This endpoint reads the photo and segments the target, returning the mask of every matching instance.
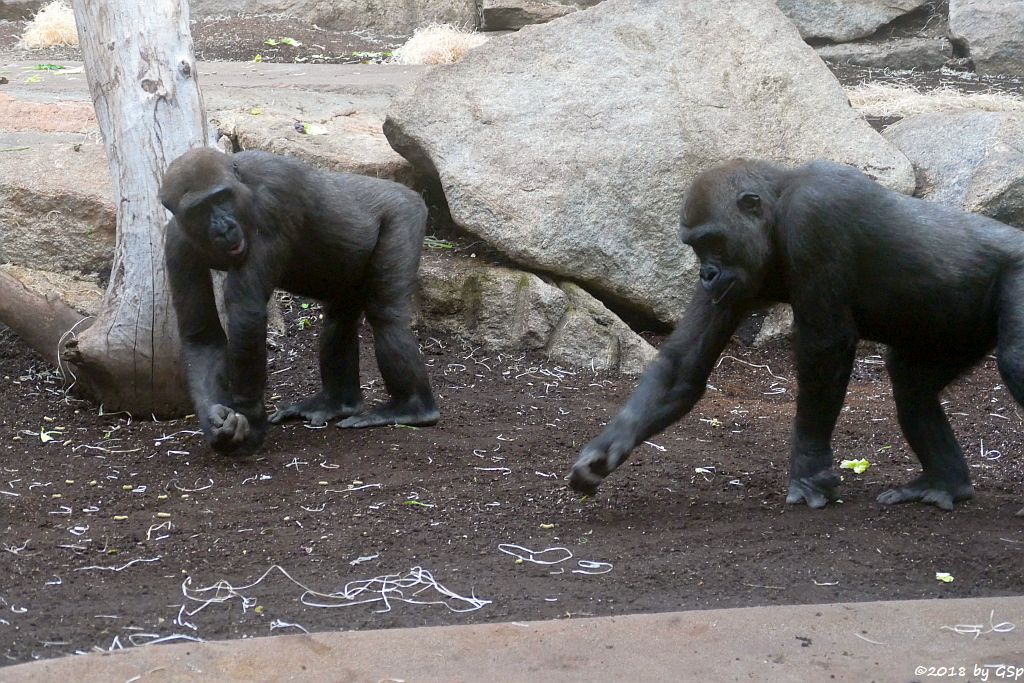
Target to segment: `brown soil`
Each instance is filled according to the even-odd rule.
[[[878,492],[912,477],[919,467],[899,433],[884,371],[868,348],[860,355],[835,440],[837,460],[867,458],[873,465],[862,475],[847,473],[843,502],[818,511],[785,505],[787,447],[795,390],[788,348],[731,348],[711,379],[712,387],[693,413],[645,446],[589,500],[568,491],[562,478],[584,442],[596,435],[635,385],[631,379],[557,370],[538,358],[489,355],[423,330],[419,335],[444,416],[432,429],[312,430],[297,424],[272,429],[260,456],[242,461],[217,457],[205,450],[194,420],[158,423],[123,415],[103,415],[95,405],[66,399],[56,374],[6,330],[0,339],[0,664],[138,644],[164,637],[223,639],[292,632],[574,617],[681,609],[884,599],[1013,595],[1023,592],[1024,518],[1015,516],[1024,490],[1021,451],[1022,419],[990,360],[948,392],[948,410],[971,465],[978,496],[949,514],[915,504],[886,509],[873,501]],[[303,590],[278,573],[247,589],[275,564],[316,592],[334,593],[351,581],[424,569],[452,592],[489,601],[476,611],[456,613],[442,605],[372,602],[337,609],[303,604]],[[287,316],[288,332],[272,340],[270,397],[287,402],[316,388],[316,312],[295,304]],[[224,26],[197,27],[197,52],[206,59],[277,57],[261,45],[265,37],[291,37],[339,59],[368,45],[313,39],[296,27],[263,22],[248,43],[217,37]],[[553,566],[518,561],[498,548],[511,543],[538,551],[564,546],[574,557]],[[188,616],[204,604],[182,594],[222,581],[221,599]],[[369,398],[383,397],[368,343],[363,355]],[[403,596],[429,602],[438,594],[409,586]],[[951,572],[953,583],[937,582],[936,572]],[[559,550],[536,559],[567,557]]]
[[[847,473],[843,502],[818,511],[785,505],[787,441],[795,391],[787,348],[732,348],[710,380],[713,387],[691,415],[641,448],[590,500],[568,491],[562,478],[584,442],[597,434],[631,390],[635,381],[585,372],[564,373],[534,357],[488,356],[448,339],[419,333],[444,419],[429,429],[314,430],[295,424],[272,429],[260,456],[239,462],[207,452],[192,420],[163,423],[100,413],[95,405],[65,399],[55,374],[7,331],[0,339],[0,503],[3,507],[0,602],[0,651],[8,663],[143,642],[159,637],[236,638],[307,629],[311,631],[558,618],[697,608],[909,598],[1012,595],[1023,592],[1024,519],[1016,516],[1022,493],[1021,416],[990,361],[949,391],[947,407],[971,465],[978,496],[949,514],[915,504],[886,509],[873,500],[879,492],[912,476],[918,467],[898,431],[886,379],[876,357],[861,354],[835,440],[837,459],[867,458],[873,465],[862,475]],[[240,596],[179,618],[203,603],[183,599],[182,586],[206,587],[223,580],[236,587],[252,583],[275,564],[313,590],[331,594],[351,581],[424,569],[454,593],[491,601],[476,611],[458,614],[438,605],[371,603],[335,609],[302,605],[303,590],[276,573]],[[285,402],[315,390],[316,310],[293,309],[285,336],[272,339],[270,396]],[[552,567],[518,562],[498,549],[508,542],[536,550],[566,547],[574,558]],[[367,343],[363,355],[369,397],[380,400],[383,394]],[[606,575],[578,575],[578,560],[611,563]],[[948,584],[935,580],[940,570],[956,577]]]

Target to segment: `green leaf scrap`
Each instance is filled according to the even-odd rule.
[[[866,459],[860,459],[858,460],[845,460],[841,461],[840,466],[841,469],[848,469],[853,471],[858,474],[861,474],[867,470],[872,464]]]

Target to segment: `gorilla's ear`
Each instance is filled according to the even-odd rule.
[[[172,174],[166,174],[159,189],[158,198],[162,205],[173,214],[177,215],[177,211],[179,207],[179,203],[182,197],[182,192],[178,187],[178,183],[175,183]]]

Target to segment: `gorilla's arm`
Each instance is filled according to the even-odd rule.
[[[210,271],[204,258],[183,237],[176,223],[173,219],[168,225],[165,249],[170,289],[177,314],[179,334],[181,340],[184,369],[194,408],[199,418],[208,442],[217,450],[230,451],[240,446],[248,431],[247,426],[223,404],[229,403],[226,361],[227,341],[218,317]]]
[[[708,378],[715,363],[747,311],[732,305],[716,305],[708,292],[698,287],[688,308],[672,333],[663,344],[656,359],[643,374],[637,388],[617,416],[611,420],[603,432],[584,448],[570,472],[570,485],[578,491],[592,495],[602,480],[624,462],[635,447],[648,438],[664,429],[692,409],[705,392]]]
[[[266,342],[268,301],[280,276],[273,264],[284,262],[284,255],[273,253],[273,243],[268,237],[263,248],[252,254],[244,267],[229,271],[226,281],[224,295],[228,318],[227,357],[226,369],[230,394],[229,405],[248,420],[252,432],[245,439],[246,450],[255,450],[262,442],[267,424],[264,397],[267,375],[267,351]]]

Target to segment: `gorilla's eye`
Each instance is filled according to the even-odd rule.
[[[233,199],[233,191],[227,187],[217,187],[198,197],[194,197],[183,203],[180,212],[185,220],[193,222],[206,222],[211,212],[222,206],[229,205]]]
[[[194,221],[203,219],[210,213],[211,204],[205,200],[190,205],[186,207],[183,213],[186,220]]]
[[[750,212],[758,210],[760,207],[760,198],[757,194],[749,192],[745,192],[737,199],[737,204],[740,209],[744,211]]]

